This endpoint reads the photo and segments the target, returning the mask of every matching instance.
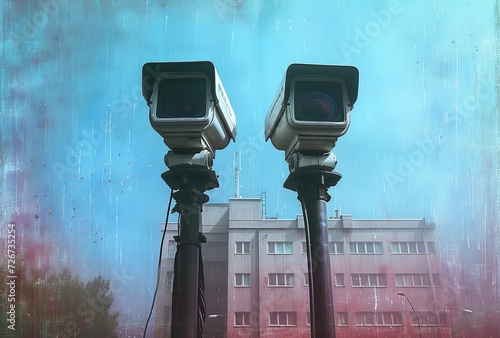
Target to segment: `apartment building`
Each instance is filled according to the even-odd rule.
[[[203,231],[208,240],[203,246],[207,317],[204,327],[204,337],[310,337],[310,315],[305,232],[302,214],[291,220],[262,218],[261,199],[230,199],[229,204],[206,204],[202,216]],[[381,220],[356,220],[347,214],[328,219],[329,253],[331,267],[336,331],[337,337],[419,337],[420,333],[426,337],[451,337],[449,308],[447,304],[434,238],[434,226],[421,219]],[[172,235],[177,233],[176,224],[168,224],[162,267],[162,280],[157,301],[155,337],[169,337],[171,310],[171,295],[173,276],[173,261],[176,245]]]

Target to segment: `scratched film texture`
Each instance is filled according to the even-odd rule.
[[[216,65],[238,119],[238,139],[216,155],[215,166],[221,187],[209,192],[210,202],[227,202],[234,194],[234,152],[241,152],[240,194],[244,197],[259,197],[264,189],[267,194],[267,212],[269,217],[294,218],[302,211],[294,193],[281,187],[289,171],[282,154],[263,139],[264,118],[287,66],[295,62],[357,66],[360,73],[360,87],[349,130],[338,142],[334,150],[339,162],[336,170],[344,176],[336,188],[331,188],[330,215],[336,208],[357,218],[423,218],[436,224],[436,236],[442,261],[460,290],[460,302],[473,310],[477,326],[499,325],[499,160],[500,9],[498,0],[473,1],[347,0],[288,1],[278,0],[120,0],[56,0],[22,1],[6,0],[1,5],[0,140],[1,195],[0,234],[6,247],[8,224],[16,224],[17,269],[40,270],[57,274],[67,269],[84,283],[101,275],[113,293],[112,311],[119,311],[117,334],[139,334],[144,326],[154,291],[161,222],[165,219],[169,190],[159,176],[166,169],[162,159],[167,149],[148,121],[148,110],[141,92],[141,66],[148,61],[210,60]],[[29,320],[26,313],[17,312],[18,325]],[[1,255],[2,269],[7,262],[7,255]]]

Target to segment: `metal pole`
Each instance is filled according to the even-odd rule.
[[[327,192],[328,187],[335,185],[340,178],[340,174],[317,169],[308,169],[291,173],[284,186],[288,189],[296,190],[304,211],[304,219],[309,240],[308,247],[308,267],[311,292],[310,291],[311,313],[311,338],[335,338],[335,327],[330,259],[328,249],[328,222],[326,203],[331,199]]]
[[[201,204],[193,201],[189,202],[179,202],[179,196],[177,197],[178,205],[180,209],[180,231],[176,254],[177,258],[175,274],[174,278],[176,279],[174,294],[175,298],[172,311],[172,338],[195,338],[199,337],[198,330],[198,283],[199,257],[201,246],[200,235],[200,214]],[[185,194],[190,192],[179,191],[180,193]]]
[[[199,276],[201,244],[205,239],[201,232],[201,224],[200,219],[202,204],[208,201],[208,196],[203,192],[218,186],[218,182],[215,174],[212,170],[180,165],[162,174],[162,178],[174,190],[179,190],[172,195],[177,203],[174,210],[180,213],[179,236],[174,236],[177,243],[174,272],[174,283],[172,303],[172,323],[171,338],[195,338],[202,337],[202,323],[204,319],[204,309],[200,310]]]
[[[314,312],[312,316],[314,322],[315,338],[330,337],[335,337],[334,313],[330,262],[328,248],[327,218],[326,213],[326,201],[319,199],[305,200],[306,208],[308,211],[308,220],[310,239],[311,265],[309,271],[312,277]]]
[[[451,338],[453,338],[454,337],[452,317],[451,314],[451,310],[457,310],[461,312],[462,313],[467,313],[472,314],[473,312],[474,311],[464,308],[454,307],[445,308],[448,313],[448,316],[450,324],[450,328]],[[461,320],[460,319],[461,326],[460,331],[464,331],[463,325],[463,321]]]

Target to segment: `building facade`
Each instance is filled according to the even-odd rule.
[[[261,199],[230,199],[229,204],[206,204],[202,214],[203,232],[208,241],[202,247],[204,269],[207,316],[204,327],[204,337],[310,337],[309,292],[304,222],[301,214],[295,220],[262,219]],[[420,337],[451,337],[450,314],[442,281],[434,236],[434,226],[421,219],[387,220],[355,220],[349,214],[328,219],[329,247],[336,331],[336,337]],[[176,247],[173,237],[177,232],[177,224],[169,224],[163,252],[161,280],[156,309],[156,337],[168,337],[170,328],[173,263]]]

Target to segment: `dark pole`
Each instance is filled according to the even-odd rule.
[[[200,232],[200,213],[201,205],[195,200],[194,196],[189,196],[190,191],[182,191],[182,189],[176,199],[179,208],[180,220],[180,231],[177,239],[177,258],[175,272],[174,271],[176,280],[174,293],[175,297],[174,304],[172,311],[172,337],[198,337],[198,325],[194,325],[198,320],[198,282],[199,254],[201,249]]]
[[[285,188],[296,191],[304,212],[304,218],[308,251],[308,264],[310,295],[311,321],[311,338],[335,338],[335,326],[330,261],[328,249],[328,232],[326,203],[331,199],[327,192],[328,188],[335,185],[341,177],[340,174],[315,168],[291,172],[284,185]]]
[[[218,186],[216,175],[212,170],[188,165],[179,165],[162,174],[162,178],[174,190],[179,190],[172,195],[177,203],[173,210],[179,212],[180,221],[179,235],[174,237],[177,243],[174,272],[174,284],[172,302],[172,323],[171,338],[195,338],[202,337],[202,324],[205,316],[204,309],[200,309],[200,303],[204,303],[204,300],[200,302],[200,298],[204,294],[200,294],[199,285],[201,257],[201,243],[206,241],[202,234],[200,218],[202,204],[208,201],[208,196],[203,192]]]

